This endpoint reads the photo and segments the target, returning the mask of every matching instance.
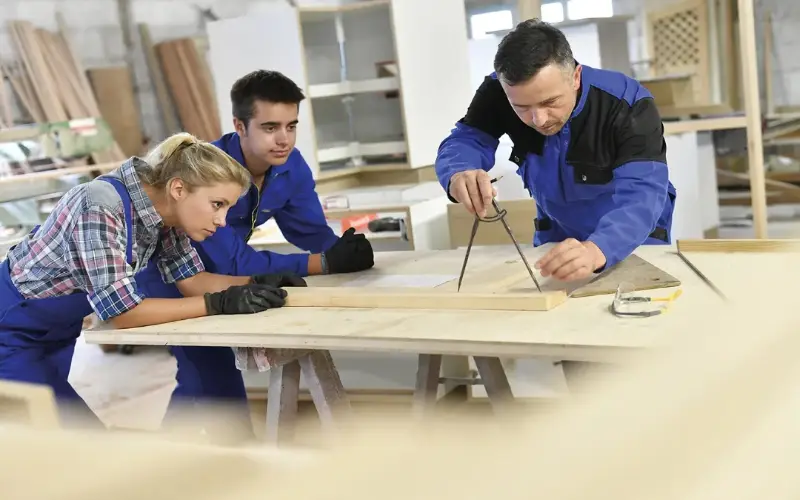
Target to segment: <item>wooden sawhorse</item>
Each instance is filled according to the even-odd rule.
[[[266,435],[267,442],[277,445],[293,440],[298,407],[300,379],[301,374],[305,379],[324,430],[334,430],[338,419],[347,417],[351,411],[350,403],[329,351],[325,350],[315,350],[283,365],[269,369],[270,377],[267,400]]]
[[[440,385],[454,384],[459,385],[483,385],[493,408],[496,412],[515,400],[506,374],[500,358],[485,356],[472,356],[478,371],[479,378],[465,377],[453,377],[442,374],[444,356],[437,354],[420,354],[419,358],[414,396],[414,412],[416,416],[421,416],[430,410],[437,400]],[[568,387],[572,392],[578,385],[581,378],[595,369],[603,365],[599,363],[565,360],[560,362],[563,368]],[[456,358],[466,359],[460,356]]]

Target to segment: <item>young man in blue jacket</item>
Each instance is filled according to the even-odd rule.
[[[213,143],[235,159],[250,172],[253,182],[249,190],[228,212],[226,223],[204,241],[194,245],[207,269],[213,273],[240,276],[259,274],[286,274],[285,283],[305,285],[300,277],[319,274],[355,272],[373,267],[373,250],[365,236],[348,229],[340,238],[329,227],[317,194],[311,170],[300,152],[295,147],[299,108],[304,96],[302,90],[290,79],[279,72],[259,70],[245,75],[234,84],[230,92],[235,132],[225,135]],[[225,404],[241,421],[245,434],[252,431],[242,375],[236,366],[233,349],[226,347],[175,346],[171,349],[178,362],[177,387],[173,395],[173,404],[202,401]],[[287,241],[308,252],[287,255],[253,249],[247,243],[254,229],[273,217]],[[162,282],[157,269],[151,266],[145,273],[147,290],[151,296],[168,297],[180,296],[177,288]]]
[[[583,66],[575,61],[569,44],[561,31],[535,19],[522,22],[502,39],[494,60],[495,72],[482,82],[464,116],[440,146],[435,166],[439,180],[453,201],[463,204],[470,213],[485,215],[494,193],[487,170],[492,169],[499,138],[507,133],[514,144],[510,160],[518,165],[518,173],[537,205],[534,244],[557,243],[535,265],[543,275],[566,281],[582,279],[622,261],[642,244],[669,244],[676,191],[669,179],[662,122],[651,94],[640,83],[620,73]]]

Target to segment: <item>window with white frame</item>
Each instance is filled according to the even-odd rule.
[[[613,0],[545,0],[541,5],[541,17],[543,21],[550,23],[557,23],[569,20],[575,20],[591,18],[613,17]]]
[[[470,26],[473,39],[485,38],[493,32],[508,30],[513,29],[513,15],[510,9],[500,10],[475,14],[470,16]]]
[[[542,3],[541,6],[541,20],[547,23],[557,23],[565,21],[565,11],[563,2],[559,1],[560,2]]]

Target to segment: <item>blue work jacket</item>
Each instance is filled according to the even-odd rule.
[[[281,254],[269,251],[259,251],[247,245],[253,230],[274,217],[279,228],[288,242],[303,250],[318,254],[330,248],[339,239],[328,224],[317,193],[311,170],[298,149],[294,149],[285,164],[271,167],[265,178],[261,195],[256,185],[252,183],[247,193],[227,212],[227,225],[218,229],[214,235],[201,242],[193,242],[209,272],[240,276],[278,272],[293,272],[300,276],[308,276],[308,254]],[[244,166],[245,162],[238,134],[230,133],[211,143],[221,149]]]
[[[435,167],[440,184],[449,192],[450,179],[454,173],[470,169],[490,170],[494,166],[496,149],[502,136],[507,134],[514,144],[509,160],[516,164],[524,185],[536,202],[537,214],[534,245],[562,241],[568,238],[594,242],[606,256],[606,267],[612,266],[630,255],[640,244],[669,244],[676,191],[669,179],[662,122],[651,93],[635,80],[619,72],[596,69],[583,65],[578,101],[566,125],[556,135],[544,136],[521,121],[512,108],[495,74],[488,75],[477,91],[465,115],[439,147]]]

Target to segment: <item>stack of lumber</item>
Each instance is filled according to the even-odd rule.
[[[80,61],[76,56],[64,26],[63,20],[58,14],[59,32],[54,33],[38,28],[26,21],[9,21],[9,33],[19,57],[19,63],[15,72],[5,68],[1,69],[8,77],[21,103],[34,121],[39,123],[67,121],[73,119],[100,118],[101,114],[91,86]],[[124,154],[116,143],[110,150],[92,155],[95,163],[105,163],[124,159]]]
[[[184,130],[205,141],[217,140],[221,134],[221,128],[213,88],[207,68],[198,51],[195,41],[189,37],[158,43],[155,48],[158,55]]]

